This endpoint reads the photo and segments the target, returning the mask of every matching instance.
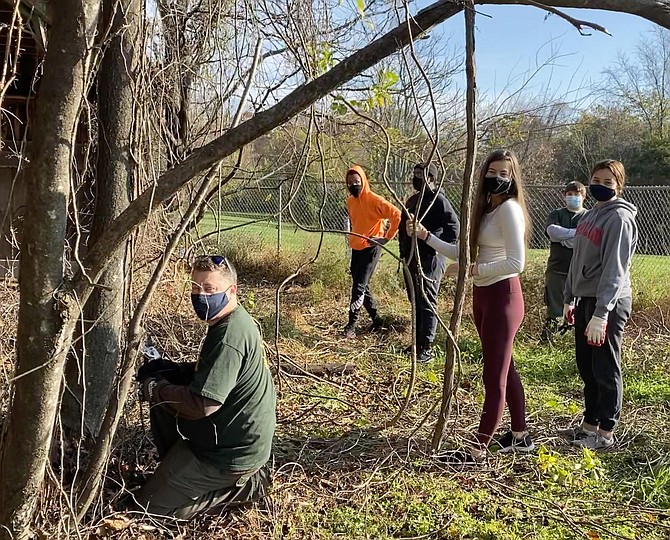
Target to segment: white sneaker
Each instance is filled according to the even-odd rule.
[[[599,433],[589,433],[586,437],[572,441],[574,445],[577,446],[589,448],[595,450],[602,450],[611,447],[614,443],[614,436],[608,439],[604,437]]]

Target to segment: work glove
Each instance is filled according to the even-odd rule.
[[[135,379],[142,384],[147,378],[163,378],[171,384],[178,385],[188,385],[192,381],[195,370],[195,363],[176,362],[163,358],[148,360],[139,368]]]
[[[370,238],[369,242],[370,246],[374,246],[376,245],[383,246],[387,244],[389,240],[388,238],[384,237],[372,237],[374,238]]]
[[[605,341],[607,325],[607,319],[605,318],[598,317],[594,315],[589,322],[584,333],[587,339],[587,344],[600,347]]]
[[[574,325],[575,321],[574,314],[574,305],[572,304],[564,304],[563,307],[563,318],[565,322],[569,325]]]

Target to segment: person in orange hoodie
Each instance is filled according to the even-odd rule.
[[[350,267],[353,282],[348,322],[344,329],[344,333],[347,338],[354,338],[356,334],[356,327],[361,307],[365,307],[372,320],[372,330],[383,327],[383,322],[379,315],[376,303],[369,289],[369,282],[381,255],[382,246],[395,237],[401,220],[401,211],[382,197],[371,190],[365,171],[359,165],[354,165],[347,170],[346,183],[349,194],[346,201],[350,224],[350,229],[349,244],[352,250]],[[386,219],[389,223],[389,227],[386,231]]]

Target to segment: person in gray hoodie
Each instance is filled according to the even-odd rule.
[[[631,313],[632,293],[630,278],[630,266],[637,242],[636,207],[621,198],[625,180],[625,169],[621,161],[605,160],[596,164],[592,170],[589,191],[597,202],[593,209],[583,217],[576,230],[573,255],[565,285],[563,315],[567,322],[575,325],[575,349],[577,366],[584,385],[585,407],[582,424],[559,432],[575,444],[597,450],[609,447],[614,443],[613,432],[620,418],[623,390],[621,370],[621,352],[624,327]]]

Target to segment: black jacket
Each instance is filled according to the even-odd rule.
[[[420,222],[435,236],[448,243],[455,243],[459,235],[460,225],[459,220],[451,204],[442,191],[435,192],[425,189],[420,211],[417,217],[421,217],[431,203],[435,199],[426,216]],[[400,257],[408,261],[412,248],[412,237],[407,234],[406,225],[408,216],[403,212],[399,229]],[[423,269],[431,269],[433,260],[436,256],[435,250],[422,241],[417,239]],[[421,193],[416,192],[408,199],[405,205],[411,214],[417,215],[416,207]]]

